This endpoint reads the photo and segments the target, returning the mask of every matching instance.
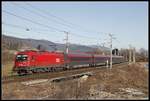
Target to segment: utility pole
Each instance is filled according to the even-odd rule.
[[[129,55],[128,50],[125,50],[125,55],[126,61],[129,61],[128,56]]]
[[[110,38],[110,69],[112,69],[112,34],[109,34]]]
[[[135,63],[135,46],[133,49],[133,63]]]
[[[131,45],[129,45],[129,64],[130,64],[132,60],[131,59]]]
[[[103,47],[103,51],[102,49],[103,53],[103,55],[105,55],[104,51],[104,47],[105,43],[102,43]]]
[[[65,38],[66,42],[66,46],[65,53],[68,54],[69,43],[68,42],[68,35],[69,33],[65,31],[64,32],[66,35],[66,40]]]
[[[66,42],[65,53],[65,60],[69,59],[68,58],[68,53],[69,49],[67,48],[69,48],[68,35],[69,33],[65,31],[64,32],[66,35],[66,39],[65,37]],[[69,65],[70,64],[66,63],[66,69],[69,69]]]

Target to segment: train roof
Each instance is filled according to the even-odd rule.
[[[26,51],[21,51],[16,54],[28,54],[32,53],[30,54],[35,53],[52,53],[59,54],[64,52],[62,52],[50,51],[42,51],[30,50],[24,50]]]
[[[16,54],[34,54],[39,53],[39,54],[43,53],[52,54],[64,54],[64,52],[60,51],[44,51],[30,50],[24,50],[26,51],[21,51]],[[90,53],[82,52],[69,52],[68,55],[71,56],[91,56],[91,54]],[[110,55],[105,55],[93,54],[94,56],[99,57],[110,57]],[[114,57],[119,58],[124,56],[113,56],[115,55],[111,56]]]

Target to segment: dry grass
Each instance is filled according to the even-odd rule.
[[[11,75],[14,64],[13,62],[8,62],[10,63],[6,63],[2,65],[2,77],[6,76],[10,76]]]
[[[95,81],[102,82],[107,86],[107,89],[111,88],[115,89],[117,89],[119,87],[128,87],[141,88],[145,88],[147,92],[148,86],[148,72],[146,72],[144,67],[139,67],[139,65],[137,64],[135,65],[131,65],[125,68],[115,68],[109,71],[109,70],[105,72],[100,72],[97,76],[96,74],[96,78],[97,80]],[[112,89],[110,90],[113,91]]]

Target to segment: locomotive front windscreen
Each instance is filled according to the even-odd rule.
[[[26,55],[17,55],[16,58],[17,61],[26,61],[28,56]]]

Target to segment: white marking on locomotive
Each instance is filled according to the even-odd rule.
[[[60,62],[60,58],[56,58],[56,62]]]

